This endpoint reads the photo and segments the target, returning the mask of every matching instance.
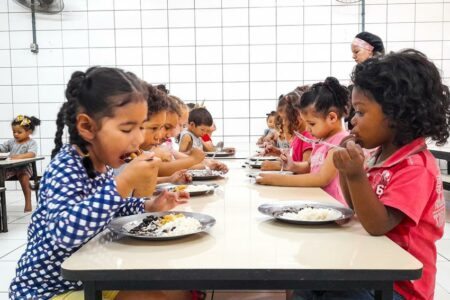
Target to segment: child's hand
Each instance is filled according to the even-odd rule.
[[[287,152],[288,151],[283,151],[280,156],[281,162],[282,160],[283,168],[284,170],[288,171],[292,171],[294,167],[294,162],[292,158]]]
[[[276,171],[281,170],[281,163],[278,161],[263,161],[261,165],[261,170],[264,171]]]
[[[157,176],[158,170],[161,163],[160,159],[154,156],[154,153],[143,153],[143,154],[132,160],[126,167],[122,173],[117,176],[117,178],[123,178],[127,182],[133,187],[140,185],[140,183],[149,181]]]
[[[274,185],[274,177],[277,175],[272,174],[268,174],[260,173],[256,178],[256,182],[257,184],[266,185]]]
[[[188,173],[187,172],[186,168],[185,170],[181,170],[177,171],[170,176],[169,177],[169,182],[177,184],[181,184],[188,183],[192,182],[192,176]]]
[[[270,155],[279,156],[281,153],[280,149],[271,144],[269,144],[265,146],[264,151],[262,154],[262,156]]]
[[[366,176],[364,169],[364,163],[365,159],[363,150],[359,145],[355,144],[355,142],[350,140],[346,142],[346,147],[337,149],[333,153],[333,161],[336,168],[344,175],[349,178],[362,176]]]
[[[356,142],[354,141],[356,140],[354,135],[351,134],[347,136],[343,139],[341,141],[339,145],[341,147],[346,148],[347,143],[350,141]]]
[[[179,192],[170,192],[164,189],[156,198],[147,200],[145,202],[145,211],[149,212],[162,211],[166,211],[171,209],[177,206],[177,205],[186,203],[189,198],[189,193],[183,191]]]
[[[209,160],[205,160],[205,164],[212,170],[221,171],[222,173],[226,173],[228,172],[228,168],[226,164],[223,163],[216,160],[208,159]]]

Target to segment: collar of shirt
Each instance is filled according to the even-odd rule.
[[[367,163],[368,169],[383,168],[388,168],[393,166],[403,161],[410,156],[418,153],[426,149],[427,149],[426,143],[424,138],[418,138],[400,148],[395,152],[386,160],[380,164],[375,164],[376,160],[379,155],[381,151],[381,146],[376,150],[369,159]]]

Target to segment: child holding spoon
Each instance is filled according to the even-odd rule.
[[[321,139],[331,144],[338,145],[348,134],[344,129],[342,123],[342,118],[346,115],[349,105],[348,91],[346,87],[342,86],[336,78],[332,77],[328,77],[324,82],[320,82],[313,85],[302,95],[298,106],[302,118],[306,124],[307,129],[315,139]],[[325,144],[315,144],[309,162],[293,163],[292,158],[287,160],[285,170],[294,171],[295,175],[267,174],[261,174],[255,181],[260,184],[282,186],[319,187],[323,188],[326,192],[345,205],[347,205],[343,197],[339,183],[338,173],[333,163],[333,153],[336,149]]]

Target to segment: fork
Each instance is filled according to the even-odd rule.
[[[312,139],[307,137],[303,135],[297,131],[294,131],[294,134],[300,139],[308,143],[313,144],[322,144],[332,148],[341,148],[343,147],[333,144],[332,144],[321,139],[319,140]]]

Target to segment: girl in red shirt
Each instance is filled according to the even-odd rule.
[[[435,159],[427,149],[425,139],[429,138],[441,145],[445,143],[449,136],[450,110],[450,95],[448,87],[443,85],[438,69],[425,55],[415,50],[407,49],[400,52],[390,54],[380,59],[370,59],[356,66],[352,76],[354,87],[352,94],[352,104],[355,110],[355,116],[351,119],[354,126],[351,132],[354,138],[342,143],[343,148],[334,153],[334,163],[340,174],[342,191],[350,207],[354,209],[361,223],[368,233],[375,236],[384,234],[423,263],[422,278],[412,281],[400,281],[394,283],[395,299],[433,299],[435,286],[436,266],[436,241],[442,237],[445,223],[445,203],[440,175]],[[364,168],[363,148],[376,149]]]

